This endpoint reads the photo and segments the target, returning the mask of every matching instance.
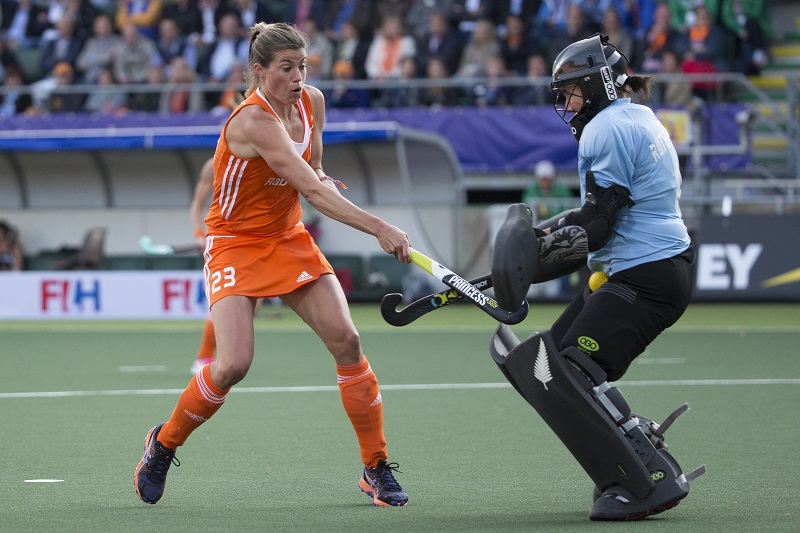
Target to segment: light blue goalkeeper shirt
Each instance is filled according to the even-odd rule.
[[[617,184],[627,188],[635,205],[631,208],[620,208],[610,239],[604,247],[588,255],[588,267],[594,271],[603,271],[609,276],[640,264],[672,257],[686,250],[690,244],[690,238],[682,217],[679,205],[681,178],[677,154],[667,131],[649,107],[631,103],[630,98],[619,98],[600,112],[585,126],[579,142],[578,161],[582,199],[586,194],[586,170],[592,170],[598,187],[606,187]]]

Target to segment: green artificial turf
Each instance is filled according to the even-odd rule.
[[[402,329],[385,326],[375,305],[352,306],[365,351],[381,383],[390,458],[401,465],[397,477],[411,497],[407,508],[375,508],[356,486],[361,464],[354,434],[341,406],[332,359],[320,342],[293,314],[265,308],[256,320],[256,359],[250,372],[214,419],[197,430],[177,454],[183,465],[171,468],[164,497],[155,507],[140,502],[134,491],[132,477],[148,428],[167,419],[187,382],[203,322],[0,322],[0,413],[3,452],[0,473],[0,531],[161,532],[198,531],[608,531],[623,528],[639,531],[796,531],[800,513],[800,488],[796,484],[800,371],[796,352],[800,334],[800,304],[724,305],[694,304],[679,323],[661,336],[632,366],[619,386],[634,410],[660,420],[685,401],[692,407],[666,434],[669,447],[686,471],[706,463],[709,472],[694,482],[689,496],[677,508],[637,524],[591,523],[587,518],[593,484],[549,429],[507,383],[489,357],[487,347],[494,323],[473,306],[459,305],[437,311]],[[564,305],[533,306],[529,318],[512,329],[521,337],[548,327]],[[25,483],[42,479],[60,479],[58,483]]]

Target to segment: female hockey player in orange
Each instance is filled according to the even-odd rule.
[[[356,432],[364,465],[359,484],[377,506],[403,506],[409,498],[392,475],[398,464],[389,462],[383,428],[382,401],[377,380],[361,349],[359,335],[353,323],[343,291],[331,267],[302,224],[299,198],[303,196],[319,213],[374,236],[383,250],[404,262],[411,260],[407,233],[352,204],[339,193],[334,182],[322,169],[322,131],[324,124],[324,98],[318,89],[305,85],[308,38],[291,25],[258,23],[252,28],[245,100],[232,114],[223,129],[216,149],[214,168],[214,197],[206,222],[209,230],[204,254],[207,289],[217,340],[217,359],[193,376],[168,421],[149,430],[145,442],[145,452],[133,475],[138,496],[147,503],[157,503],[164,491],[166,474],[175,457],[175,449],[186,441],[189,435],[219,409],[231,387],[244,378],[254,358],[253,312],[257,298],[278,296],[302,318],[321,339],[334,358],[343,405]]]

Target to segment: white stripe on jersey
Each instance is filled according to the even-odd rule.
[[[221,190],[219,198],[218,203],[222,208],[223,205],[223,201],[225,194],[226,184],[227,178],[229,174],[230,168],[234,160],[234,156],[230,156],[226,169],[223,175],[222,185],[221,186]]]
[[[221,195],[221,201],[223,194],[225,198],[222,204],[222,214],[224,219],[228,219],[235,204],[241,180],[248,162],[248,161],[236,158],[231,169],[231,163],[234,159],[234,156],[231,156],[223,181],[223,191]],[[233,175],[236,176],[231,179],[228,178]]]

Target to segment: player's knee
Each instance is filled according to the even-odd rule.
[[[353,357],[360,358],[361,351],[360,336],[357,330],[353,328],[343,328],[337,331],[335,335],[330,338],[325,340],[326,347],[334,356],[338,360],[342,358]]]
[[[615,353],[608,353],[608,350],[594,350],[597,342],[587,337],[579,337],[576,342],[564,342],[560,348],[562,351],[570,347],[576,348],[589,357],[596,364],[600,367],[605,374],[607,381],[612,382],[621,379],[628,369],[630,362],[623,354]]]
[[[222,389],[228,389],[243,380],[250,368],[250,363],[242,361],[224,362],[219,359],[214,363],[217,367],[213,377],[215,385]]]

